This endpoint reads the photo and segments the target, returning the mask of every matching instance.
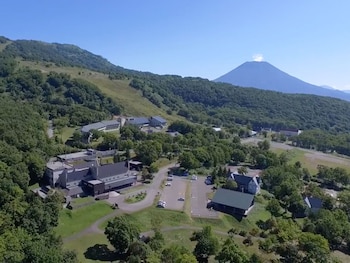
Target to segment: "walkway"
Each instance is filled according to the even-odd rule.
[[[99,219],[87,228],[77,233],[65,238],[63,238],[63,242],[69,242],[91,233],[105,233],[99,227],[102,223],[118,215],[120,215],[126,212],[135,212],[143,209],[153,205],[154,200],[157,195],[160,191],[160,187],[164,179],[166,179],[168,168],[174,167],[175,163],[162,167],[155,175],[153,181],[146,187],[142,191],[147,191],[147,195],[142,201],[132,204],[125,203],[123,194],[119,197],[118,202],[119,209]],[[128,195],[137,194],[140,190],[139,189],[132,192],[128,193]]]

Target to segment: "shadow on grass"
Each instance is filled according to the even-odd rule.
[[[86,259],[104,261],[109,261],[109,262],[117,260],[124,260],[124,256],[116,253],[116,252],[110,250],[106,244],[96,244],[93,246],[88,248],[84,253],[84,255]]]

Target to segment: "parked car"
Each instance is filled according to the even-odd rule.
[[[159,208],[165,208],[166,204],[166,202],[161,200],[159,200],[157,206]]]
[[[171,186],[171,184],[172,183],[168,182],[164,185],[167,186]]]
[[[167,181],[173,181],[173,178],[169,177],[168,176]]]
[[[180,201],[185,201],[185,198],[181,197],[177,200]]]

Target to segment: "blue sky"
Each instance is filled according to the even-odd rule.
[[[247,61],[253,60],[253,55],[260,54],[267,61],[284,71],[305,81],[318,85],[328,85],[341,89],[350,89],[350,0],[295,0],[291,1],[271,0],[222,0],[218,1],[208,0],[123,0],[56,0],[3,0],[1,3],[0,34],[13,39],[32,39],[53,42],[74,44],[106,58],[114,64],[127,68],[163,74],[175,74],[183,76],[197,76],[210,79],[214,79]]]

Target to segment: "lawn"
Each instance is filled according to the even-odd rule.
[[[73,198],[71,203],[74,205],[80,205],[92,202],[94,202],[94,198],[90,196],[86,196],[88,197]]]
[[[302,164],[302,167],[307,168],[310,172],[313,175],[317,174],[317,165],[323,165],[335,168],[336,167],[340,167],[345,169],[350,173],[350,163],[348,159],[329,154],[326,155],[320,152],[315,152],[309,151],[299,148],[289,150],[285,150],[278,148],[273,148],[272,146],[271,150],[277,154],[281,154],[283,152],[287,153],[288,161],[291,165],[298,161]]]
[[[78,209],[74,210],[62,209],[59,219],[59,225],[55,229],[57,234],[64,238],[79,232],[93,224],[97,220],[102,217],[112,212],[113,211],[110,205],[102,201],[86,206],[82,207]]]
[[[109,259],[113,258],[113,254],[108,251],[114,249],[109,243],[105,235],[103,234],[89,234],[73,241],[68,242],[63,244],[65,249],[74,250],[77,254],[79,262],[107,262],[105,261],[114,262]]]

